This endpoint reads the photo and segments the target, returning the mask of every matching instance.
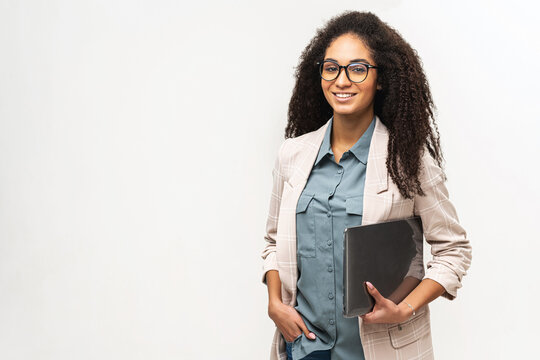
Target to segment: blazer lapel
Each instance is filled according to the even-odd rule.
[[[376,122],[374,132],[371,140],[366,173],[366,179],[371,183],[376,183],[376,192],[380,193],[388,189],[388,177],[386,164],[388,140],[389,136],[386,126],[382,123],[378,117],[376,117]]]
[[[393,192],[388,190],[390,181],[386,166],[387,152],[389,133],[386,127],[377,116],[375,126],[370,145],[367,164],[364,191],[364,202],[362,224],[365,225],[379,222],[387,220],[391,210],[393,198]]]
[[[330,118],[325,124],[318,129],[310,136],[303,139],[303,143],[301,145],[303,149],[302,153],[297,163],[289,180],[289,184],[294,188],[299,187],[304,188],[311,171],[324,137],[325,132],[329,124]]]

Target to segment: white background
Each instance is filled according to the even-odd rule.
[[[267,293],[261,279],[263,238],[270,196],[273,162],[284,136],[287,108],[299,55],[317,30],[331,17],[347,9],[372,11],[402,34],[421,57],[436,103],[450,194],[473,247],[472,265],[454,302],[440,298],[431,303],[433,339],[436,359],[522,359],[535,357],[538,339],[539,206],[538,168],[540,27],[534,2],[509,1],[186,1],[143,0],[137,1],[14,1],[0,0],[0,359],[267,359],[275,324],[267,317]]]

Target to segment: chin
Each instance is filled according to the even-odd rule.
[[[349,106],[338,105],[338,106],[333,107],[334,113],[342,115],[348,115],[358,113],[362,111],[360,109]]]
[[[353,107],[347,108],[339,107],[335,107],[334,109],[333,107],[334,114],[336,114],[344,116],[348,116],[355,115],[360,117],[361,116],[367,111],[370,109],[366,108],[361,108]]]

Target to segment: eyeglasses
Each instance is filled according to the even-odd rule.
[[[365,80],[368,74],[369,68],[379,68],[373,65],[362,63],[352,63],[343,67],[336,62],[331,60],[326,60],[322,62],[317,62],[318,65],[320,65],[319,69],[321,78],[328,81],[332,81],[336,79],[340,74],[342,68],[345,69],[346,75],[348,79],[352,82],[359,83]]]

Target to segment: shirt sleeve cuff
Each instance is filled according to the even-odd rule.
[[[443,265],[439,264],[433,264],[426,270],[426,274],[424,279],[428,278],[435,281],[441,285],[445,290],[445,291],[441,296],[450,300],[454,300],[457,295],[457,290],[462,286],[456,274],[452,274],[453,272],[451,269],[447,268]]]

